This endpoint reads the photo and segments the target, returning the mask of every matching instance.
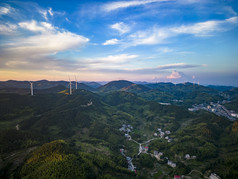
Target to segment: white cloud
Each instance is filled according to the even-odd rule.
[[[18,24],[19,29],[18,30],[22,29],[33,32],[31,33],[26,33],[26,35],[12,39],[11,43],[7,43],[3,44],[3,48],[1,48],[0,52],[0,56],[1,66],[8,65],[8,67],[16,65],[28,64],[33,64],[33,62],[37,61],[39,62],[44,59],[49,59],[49,64],[55,61],[48,56],[60,52],[76,49],[86,44],[89,40],[88,38],[78,35],[62,29],[57,28],[46,22],[29,21],[31,22],[22,22]],[[46,60],[44,64],[48,64]]]
[[[117,39],[109,39],[111,40],[107,40],[107,41],[102,44],[104,45],[115,45],[119,43],[119,40]]]
[[[167,79],[177,79],[182,77],[179,72],[175,71],[171,71],[173,72],[171,74],[167,76]]]
[[[52,17],[54,15],[51,7],[50,9],[49,7],[48,12]]]
[[[16,30],[17,28],[18,27],[14,24],[7,23],[5,24],[0,24],[0,34],[6,34],[4,35],[9,34],[10,34]]]
[[[212,35],[212,32],[221,31],[228,31],[231,26],[236,25],[238,24],[238,17],[233,17],[223,20],[216,20],[197,23],[190,25],[185,26],[185,25],[178,27],[172,28],[171,31],[177,34],[192,34],[198,36],[207,36]]]
[[[22,39],[22,42],[18,41],[17,43],[16,41],[15,47],[17,44],[17,47],[10,48],[9,50],[14,51],[15,54],[20,54],[24,56],[27,55],[25,56],[45,55],[55,53],[60,51],[64,51],[68,50],[75,49],[85,44],[89,41],[88,39],[82,36],[77,35],[70,32],[55,32],[53,33],[43,34],[37,35]]]
[[[120,55],[110,56],[105,57],[97,59],[102,62],[108,62],[119,63],[123,63],[128,61],[129,60],[137,58],[139,56],[135,55],[121,54]]]
[[[130,31],[130,27],[124,23],[123,22],[119,22],[117,23],[116,23],[112,25],[111,24],[111,28],[116,30],[119,31],[120,34],[128,33]]]
[[[86,66],[88,70],[102,70],[102,71],[106,70],[106,69],[110,71],[114,70],[118,70],[126,66],[128,66],[128,64],[134,61],[138,56],[138,55],[123,54],[119,54],[117,55],[111,55],[104,57],[100,57],[92,59],[83,59],[85,60],[81,61],[81,64]]]
[[[137,55],[121,54],[117,54],[119,55],[111,55],[104,57],[100,57],[93,59],[88,59],[84,60],[84,64],[92,65],[96,64],[100,64],[101,67],[101,64],[106,65],[109,63],[112,64],[116,64],[128,62],[133,59],[137,58],[139,56]]]
[[[108,12],[124,8],[132,7],[137,6],[145,5],[151,3],[158,2],[169,1],[167,0],[134,0],[132,1],[120,1],[116,2],[108,3],[103,6],[103,10]]]
[[[39,12],[46,21],[48,20],[47,14],[47,10],[39,9]]]
[[[135,33],[130,35],[127,40],[129,42],[124,44],[129,46],[146,45],[152,45],[156,44],[163,43],[165,39],[167,39],[172,34],[168,34],[170,33],[164,29],[154,28],[143,31],[139,31]]]
[[[45,22],[38,22],[34,20],[33,20],[29,22],[24,22],[18,23],[19,26],[24,29],[34,32],[39,32],[43,33],[53,31],[56,29],[49,23]]]
[[[169,38],[183,34],[188,34],[201,37],[204,36],[210,36],[214,35],[215,32],[222,32],[227,31],[237,26],[238,24],[238,17],[236,16],[223,20],[218,20],[208,21],[197,23],[186,25],[182,25],[177,27],[173,27],[163,28],[155,27],[143,31],[139,31],[133,34],[131,34],[123,41],[124,46],[129,47],[127,46],[147,45],[151,45],[158,44],[167,43]]]
[[[0,7],[0,15],[5,15],[9,13],[10,13],[11,7]]]

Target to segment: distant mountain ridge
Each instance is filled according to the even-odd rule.
[[[116,91],[122,91],[135,94],[146,100],[155,101],[165,103],[170,103],[178,105],[183,105],[187,107],[195,104],[215,102],[232,99],[236,99],[238,95],[238,88],[233,88],[230,86],[205,86],[187,82],[186,83],[174,84],[170,82],[150,83],[140,83],[123,80],[107,82],[104,86],[96,82],[87,82],[77,83],[77,88],[98,93],[100,94],[113,92]],[[68,93],[69,89],[69,82],[65,81],[53,81],[42,80],[33,82],[34,90],[34,94],[60,93],[58,92]],[[0,82],[0,93],[15,93],[25,95],[30,94],[30,85],[28,81],[18,81],[10,80],[5,82]],[[75,80],[71,82],[73,93],[76,88]]]
[[[119,90],[123,88],[127,87],[133,84],[132,82],[124,80],[121,80],[117,81],[112,81],[98,88],[98,91],[101,92],[106,92]]]
[[[69,83],[68,81],[55,81],[41,80],[39,81],[33,81],[33,86],[36,91],[36,89],[38,90],[47,89],[59,86],[63,86],[68,87]],[[28,81],[20,81],[11,80],[4,82],[0,82],[0,89],[13,88],[19,88],[17,89],[24,88],[30,88],[30,85]],[[90,91],[94,91],[98,86],[102,86],[101,85],[95,82],[86,82],[84,83],[77,83],[77,87],[80,89],[88,90]],[[76,85],[75,81],[72,81],[72,88],[75,88],[76,86]]]

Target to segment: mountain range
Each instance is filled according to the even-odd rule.
[[[230,178],[237,177],[237,162],[238,122],[205,111],[191,112],[187,110],[187,106],[201,102],[208,103],[219,100],[231,100],[226,104],[229,109],[237,110],[237,88],[225,90],[220,90],[190,83],[180,84],[165,83],[147,84],[137,84],[123,80],[110,82],[97,88],[82,89],[84,85],[78,85],[78,90],[73,86],[73,94],[69,95],[68,82],[54,82],[44,81],[34,82],[35,87],[35,96],[30,96],[29,83],[12,81],[8,82],[1,82],[0,95],[0,178],[7,178],[54,178],[155,178],[172,177],[176,175],[183,175],[193,178],[209,177],[210,173],[214,172],[223,178]],[[139,143],[154,139],[150,142],[146,143],[149,148],[148,152],[138,155],[139,145],[125,137],[125,133],[119,130],[124,125],[129,125],[133,127],[130,133],[131,138]],[[124,150],[125,155],[133,158],[133,163],[136,167],[136,173],[128,170],[127,158],[121,154],[120,149]],[[159,133],[158,128],[172,133],[168,136],[173,140],[169,142],[163,138],[155,137],[154,133]],[[164,152],[159,161],[154,156],[154,151]],[[183,159],[186,153],[197,158],[190,160]],[[168,159],[178,165],[174,168],[167,165]],[[171,104],[166,106],[160,102],[166,102]],[[196,170],[200,172],[192,172]]]

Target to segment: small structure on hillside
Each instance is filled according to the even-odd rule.
[[[168,135],[172,133],[170,131],[166,131],[164,132]]]
[[[172,142],[172,139],[168,139],[168,143]]]
[[[20,129],[20,125],[18,123],[16,126],[16,130],[19,131]]]
[[[171,161],[169,159],[167,164],[173,168],[177,167],[176,166],[176,163],[175,163]]]
[[[210,177],[209,175],[209,179],[221,179],[221,177],[214,173],[211,173]]]
[[[190,155],[189,154],[185,154],[185,158],[184,156],[185,159],[190,159]]]

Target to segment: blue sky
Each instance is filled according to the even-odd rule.
[[[203,84],[238,85],[238,2],[234,0],[129,0],[125,1],[59,0],[9,1],[0,1],[0,80],[38,80],[42,79],[55,80],[67,80],[69,76],[83,81],[106,81],[123,79],[133,81],[140,81],[161,82],[170,81],[176,83],[188,81]]]

